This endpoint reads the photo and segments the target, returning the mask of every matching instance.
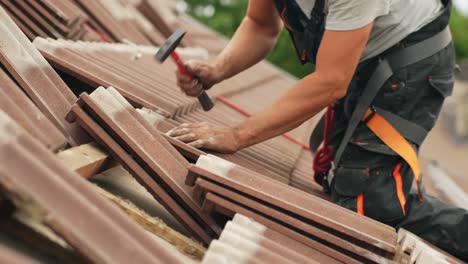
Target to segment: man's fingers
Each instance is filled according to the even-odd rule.
[[[189,82],[179,82],[178,80],[178,86],[181,88],[184,93],[190,96],[198,96],[202,93],[203,89],[203,85],[196,80],[193,80]]]
[[[186,68],[188,72],[195,76],[199,76],[201,72],[202,68],[201,70],[200,64],[195,61],[187,61],[185,65]]]
[[[166,133],[168,136],[173,137],[174,137],[180,136],[191,133],[189,128],[174,128]]]
[[[196,134],[194,133],[188,133],[190,134],[186,134],[181,136],[173,137],[176,139],[182,142],[187,143],[188,143],[198,140],[198,138]]]
[[[184,123],[179,126],[181,128],[198,128],[206,126],[206,122],[198,122],[196,123]]]
[[[198,85],[191,89],[185,91],[186,94],[190,96],[197,97],[203,92],[203,88],[202,84],[198,84]]]
[[[193,79],[192,77],[182,73],[180,71],[176,70],[176,76],[179,81],[184,82],[189,82]]]
[[[189,143],[190,146],[197,148],[204,148],[206,143],[206,141],[202,139],[197,139],[199,140],[196,140],[192,142]]]
[[[189,90],[194,89],[199,85],[199,81],[196,79],[192,79],[194,80],[184,81],[178,80],[177,82],[178,86],[184,90]]]

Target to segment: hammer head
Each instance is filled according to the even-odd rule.
[[[159,60],[161,63],[165,61],[168,57],[177,47],[186,33],[186,31],[182,29],[177,29],[159,49],[155,56],[157,60]]]

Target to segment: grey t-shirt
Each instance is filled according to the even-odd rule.
[[[326,29],[336,31],[345,31],[359,29],[369,24],[375,20],[374,26],[371,32],[370,37],[365,50],[361,58],[361,61],[371,58],[378,55],[399,42],[412,33],[418,30],[431,22],[441,14],[443,7],[441,0],[326,0],[327,15],[326,22]],[[295,0],[299,5],[305,14],[309,17],[316,0]]]

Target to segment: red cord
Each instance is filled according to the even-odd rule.
[[[248,117],[252,116],[252,114],[247,111],[246,110],[231,102],[229,100],[222,96],[218,96],[217,99],[229,107],[240,113],[245,116]],[[300,146],[306,150],[310,150],[310,147],[291,135],[287,133],[286,133],[282,135],[282,136],[296,144],[300,145]]]
[[[322,184],[323,176],[330,170],[332,161],[334,157],[333,152],[333,147],[329,145],[329,139],[333,125],[335,121],[335,113],[333,105],[329,105],[326,114],[323,144],[321,148],[315,153],[313,163],[314,179],[317,183]]]

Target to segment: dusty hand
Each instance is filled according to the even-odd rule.
[[[184,74],[177,70],[176,73],[177,80],[177,84],[186,95],[191,96],[198,97],[203,90],[207,90],[220,81],[220,77],[218,76],[217,71],[214,66],[203,62],[193,60],[189,61],[185,64],[187,70],[192,76],[196,76],[198,78],[192,78]]]
[[[233,153],[240,149],[240,144],[235,128],[214,126],[204,122],[201,123],[183,124],[167,132],[168,135],[175,138],[196,148],[200,148],[207,149],[222,153]]]

